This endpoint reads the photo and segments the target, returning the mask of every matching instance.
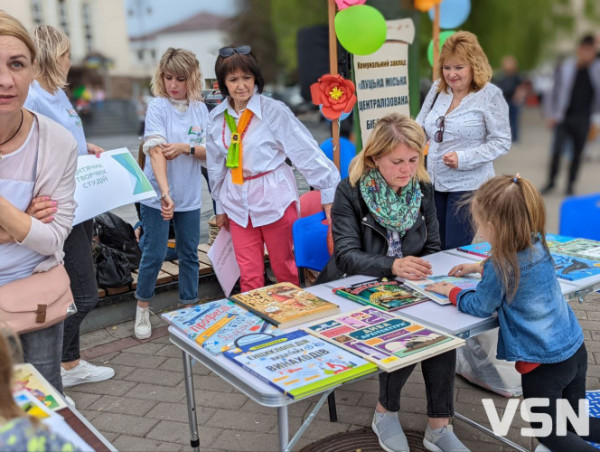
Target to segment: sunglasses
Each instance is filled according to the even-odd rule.
[[[245,46],[233,47],[224,47],[220,49],[219,50],[219,56],[225,58],[229,57],[236,53],[242,55],[246,55],[251,53],[251,47],[247,45],[243,45]]]
[[[436,127],[438,127],[438,129],[435,133],[433,138],[435,142],[440,143],[443,141],[444,132],[445,128],[445,117],[443,116],[439,116],[441,117],[438,117],[435,123]]]

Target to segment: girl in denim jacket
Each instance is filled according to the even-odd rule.
[[[460,311],[480,317],[487,317],[497,312],[500,327],[496,358],[516,362],[515,367],[522,375],[523,399],[536,398],[549,399],[549,407],[533,407],[530,411],[549,414],[553,421],[552,434],[537,439],[553,451],[597,450],[584,441],[600,442],[600,419],[589,418],[589,436],[579,438],[570,423],[566,434],[558,435],[556,427],[556,399],[567,399],[574,411],[578,414],[579,400],[584,399],[587,367],[587,354],[582,331],[568,303],[564,300],[545,238],[545,205],[537,189],[526,179],[504,175],[492,178],[476,191],[470,203],[472,216],[482,237],[491,244],[491,257],[481,263],[458,265],[450,270],[449,276],[460,276],[481,272],[482,279],[475,289],[462,289],[447,283],[432,284],[426,289],[448,296]],[[541,423],[532,423],[532,428],[539,428]]]

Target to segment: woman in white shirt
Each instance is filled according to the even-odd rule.
[[[336,187],[340,179],[339,171],[320,149],[310,133],[284,103],[262,95],[264,79],[250,46],[220,48],[215,68],[219,89],[228,98],[211,111],[211,124],[207,145],[207,165],[213,197],[217,204],[217,225],[230,229],[237,261],[241,272],[240,284],[242,292],[264,286],[264,271],[263,256],[266,243],[272,268],[278,282],[299,283],[292,248],[292,224],[298,217],[299,198],[293,170],[285,161],[288,157],[312,187],[320,189],[322,202],[328,218]]]
[[[500,89],[491,83],[492,70],[476,36],[470,32],[460,31],[449,37],[443,45],[439,60],[437,79],[430,90],[416,120],[424,129],[429,139],[427,167],[435,189],[435,200],[443,250],[470,244],[474,236],[467,208],[461,208],[461,200],[494,175],[493,160],[508,152],[511,142],[508,107]]]
[[[152,80],[152,92],[156,97],[149,105],[146,116],[143,150],[150,158],[150,165],[146,164],[144,170],[158,196],[141,202],[140,213],[145,236],[138,276],[136,295],[138,301],[134,331],[136,338],[143,339],[150,337],[149,303],[154,294],[156,278],[166,255],[169,229],[169,220],[173,219],[179,264],[179,301],[183,304],[192,304],[198,302],[198,276],[199,266],[197,252],[200,234],[200,210],[202,202],[201,183],[201,161],[206,159],[206,132],[208,120],[208,110],[201,98],[201,75],[198,61],[192,52],[181,49],[168,48],[162,57]]]
[[[64,324],[61,372],[63,387],[69,387],[84,383],[103,381],[112,378],[116,372],[110,367],[94,365],[80,358],[80,326],[87,314],[95,308],[98,302],[98,292],[91,248],[94,221],[90,219],[74,226],[64,244],[64,263],[71,282],[71,289],[77,309],[77,313],[66,318]],[[103,149],[91,143],[87,143],[80,118],[68,99],[64,89],[70,67],[70,41],[64,33],[49,25],[40,25],[35,28],[32,33],[37,52],[36,63],[36,78],[30,85],[25,107],[52,119],[67,129],[77,141],[78,155],[94,154],[99,155]],[[36,197],[31,205],[39,209],[51,202]]]

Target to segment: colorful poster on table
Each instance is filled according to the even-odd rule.
[[[385,43],[374,53],[367,55],[353,55],[356,92],[362,142],[366,142],[378,119],[393,112],[410,116],[408,73],[408,45],[412,43],[415,35],[414,25],[411,19],[399,19],[401,20],[386,21],[387,27],[387,37]]]
[[[78,205],[75,212],[75,218],[73,224],[77,224],[115,208],[157,196],[149,181],[127,148],[121,148],[104,152],[99,158],[94,155],[78,156],[78,164],[75,176],[76,180],[75,199]]]

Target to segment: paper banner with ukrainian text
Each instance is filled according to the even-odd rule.
[[[78,163],[75,177],[76,181],[75,198],[77,205],[73,224],[77,224],[103,213],[121,206],[157,196],[155,191],[132,155],[125,147],[105,152],[98,158],[94,155],[78,156]]]

